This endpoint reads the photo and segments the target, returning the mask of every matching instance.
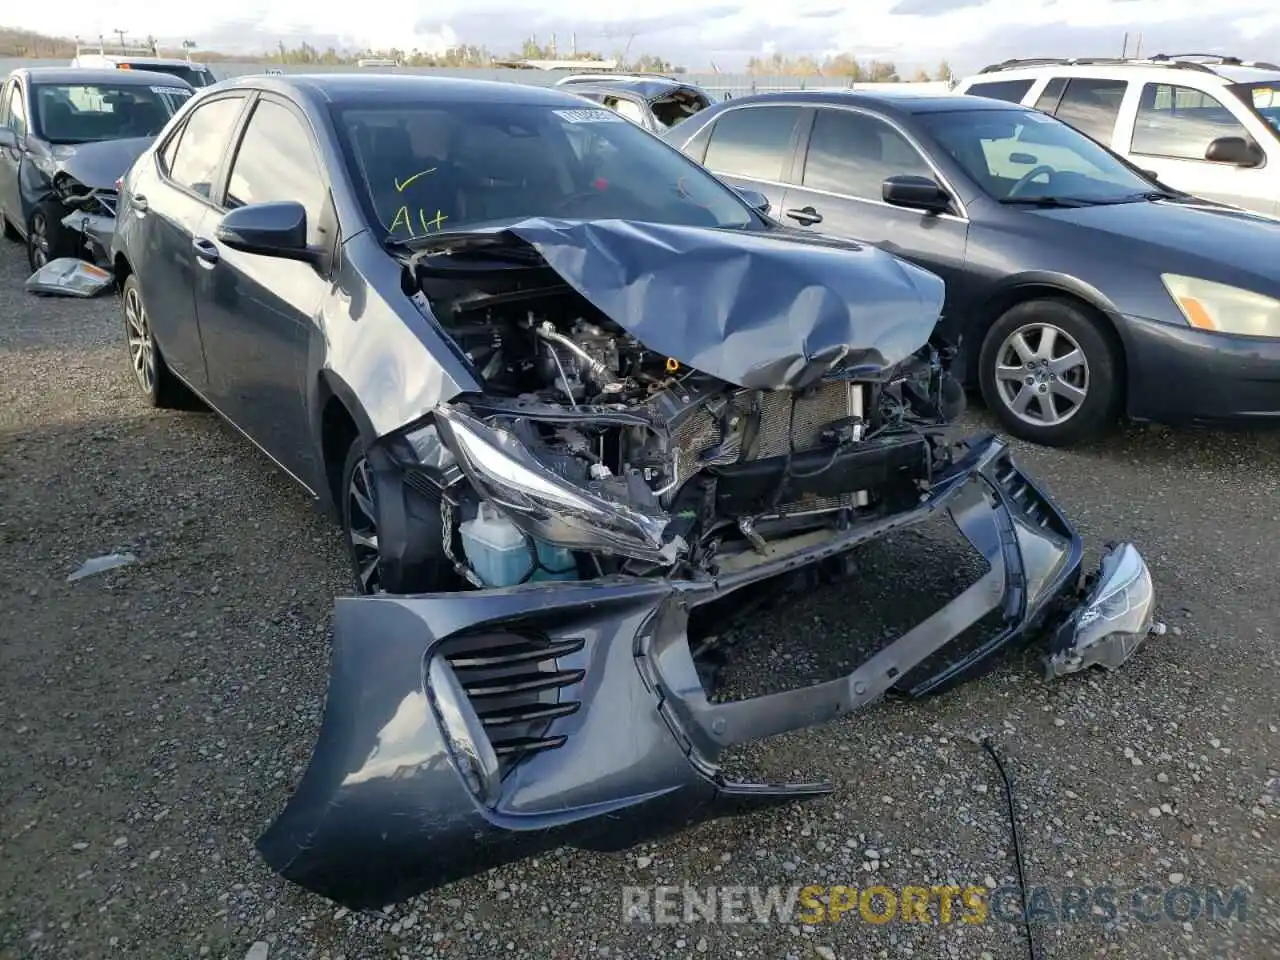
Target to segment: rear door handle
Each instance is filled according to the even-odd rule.
[[[212,240],[202,237],[195,237],[192,243],[194,251],[202,266],[211,267],[219,261],[220,255],[217,247]]]
[[[130,205],[132,209],[140,215],[145,214],[149,207],[146,196],[135,194],[130,198]]]
[[[785,215],[804,225],[810,225],[822,222],[823,218],[812,206],[807,206],[803,208],[793,208],[785,211]]]

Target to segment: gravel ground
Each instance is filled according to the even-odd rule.
[[[937,700],[877,706],[857,718],[751,749],[749,763],[773,775],[833,778],[835,796],[735,821],[705,825],[629,853],[605,856],[565,851],[479,876],[380,915],[352,914],[279,881],[256,858],[251,841],[282,807],[318,732],[326,681],[331,598],[347,588],[336,531],[296,489],[222,422],[205,412],[148,412],[132,393],[113,299],[84,302],[27,297],[17,246],[0,247],[0,943],[2,957],[470,957],[1025,958],[1022,929],[1005,922],[870,925],[851,913],[837,924],[622,924],[622,885],[1012,884],[1016,870],[1000,779],[972,737],[990,733],[1014,776],[1029,881],[1057,896],[1069,886],[1248,885],[1247,918],[1226,923],[1082,919],[1036,926],[1041,957],[1273,957],[1279,955],[1277,822],[1277,643],[1280,437],[1132,429],[1086,452],[1020,451],[1096,547],[1112,536],[1136,539],[1153,565],[1166,634],[1149,642],[1123,671],[1044,685],[1022,660]],[[867,553],[864,582],[759,617],[739,637],[743,665],[786,677],[846,658],[852,645],[891,628],[906,606],[894,585],[913,576],[912,599],[951,589],[948,555],[911,540]],[[127,549],[139,563],[71,584],[65,579],[85,558]]]

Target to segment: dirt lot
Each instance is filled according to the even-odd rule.
[[[212,414],[148,412],[132,394],[114,301],[41,300],[22,294],[19,248],[0,246],[0,889],[0,955],[7,957],[474,957],[1017,958],[1029,955],[1020,927],[992,917],[986,924],[870,924],[851,912],[837,924],[622,924],[622,885],[1012,884],[1015,868],[1000,780],[971,737],[991,733],[1015,777],[1030,884],[1045,887],[1051,906],[1068,887],[1116,887],[1121,913],[1037,925],[1042,958],[1280,956],[1277,826],[1280,758],[1277,627],[1280,611],[1280,437],[1132,430],[1086,452],[1021,451],[1096,547],[1107,537],[1135,538],[1153,565],[1167,635],[1151,641],[1124,671],[1044,685],[1025,659],[935,701],[878,706],[856,719],[763,745],[749,759],[775,774],[831,777],[839,787],[833,798],[729,823],[707,824],[657,845],[609,857],[566,851],[476,878],[380,915],[354,915],[278,881],[256,858],[251,841],[283,804],[310,752],[323,705],[331,598],[347,588],[335,530],[286,479]],[[915,576],[914,596],[945,590],[949,571],[909,544],[870,552],[857,590],[833,590],[753,624],[743,657],[780,676],[849,656],[849,646],[902,617],[899,581]],[[1143,922],[1127,914],[1129,890],[1146,885],[1248,889],[1245,919]],[[130,550],[140,563],[76,583],[65,579],[88,556]]]

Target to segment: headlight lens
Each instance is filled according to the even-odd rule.
[[[589,490],[564,479],[541,462],[513,434],[489,425],[443,403],[436,411],[436,428],[478,494],[502,510],[519,528],[535,539],[572,550],[611,554],[671,564],[685,547],[681,538],[666,539],[664,533],[668,518],[660,513],[648,513],[596,490]]]
[[[1280,300],[1240,288],[1201,279],[1176,275],[1166,274],[1161,276],[1164,285],[1189,324],[1196,329],[1232,334],[1272,337],[1280,337]]]

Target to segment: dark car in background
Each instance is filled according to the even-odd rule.
[[[291,880],[351,906],[385,905],[440,883],[564,844],[613,850],[691,820],[826,794],[829,786],[737,784],[717,764],[730,746],[835,718],[892,691],[919,696],[972,677],[1015,640],[1041,638],[1049,676],[1123,663],[1151,626],[1151,574],[1130,544],[1106,551],[1099,577],[1081,582],[1082,539],[994,435],[952,444],[945,429],[964,399],[932,338],[944,298],[938,277],[874,248],[782,229],[688,158],[618,115],[558,90],[412,75],[247,77],[215,87],[187,106],[125,178],[114,250],[131,362],[145,398],[160,406],[189,391],[203,398],[312,493],[337,505],[359,596],[338,600],[327,711],[314,757],[283,813],[257,842],[266,862]],[[944,608],[836,681],[728,704],[708,699],[714,638],[735,612],[819,575],[840,577],[857,546],[940,514],[950,517],[984,560],[985,575]]]
[[[870,242],[938,273],[948,285],[943,330],[964,344],[955,373],[978,386],[1007,431],[1034,442],[1063,446],[1097,435],[1122,414],[1141,420],[1274,424],[1280,422],[1280,223],[1271,218],[1192,198],[1167,187],[1069,126],[1032,108],[976,97],[929,97],[810,92],[763,94],[716,105],[663,136],[731,184],[767,195],[778,218],[803,230]]]
[[[104,259],[114,224],[116,182],[195,90],[183,80],[168,75],[107,69],[52,67],[17,69],[0,85],[0,224],[7,236],[25,241],[32,270],[57,257],[81,255],[87,249],[93,259]]]
[[[657,133],[670,129],[714,103],[710,94],[693,84],[659,74],[620,74],[601,73],[572,75],[559,80],[555,86],[611,109],[648,130]]]

